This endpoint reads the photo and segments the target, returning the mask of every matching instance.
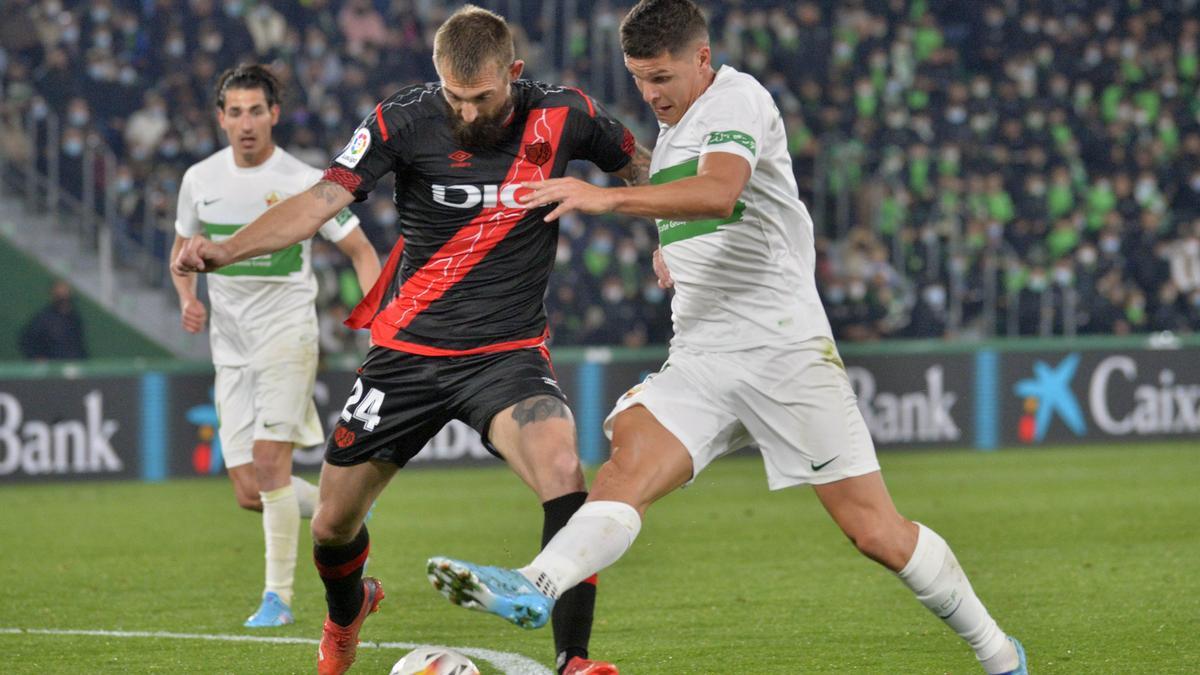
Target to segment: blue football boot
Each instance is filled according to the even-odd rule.
[[[440,557],[430,558],[427,564],[427,574],[433,586],[455,605],[495,614],[521,627],[530,629],[543,627],[550,618],[555,601],[538,590],[521,574],[515,570],[486,566]]]
[[[263,597],[261,604],[257,611],[243,623],[245,627],[255,628],[283,626],[294,623],[294,618],[291,610],[275,592],[266,592]]]

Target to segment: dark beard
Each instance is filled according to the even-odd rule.
[[[469,148],[489,148],[498,145],[510,136],[511,128],[506,123],[513,109],[513,103],[511,99],[506,105],[495,113],[486,117],[477,117],[472,123],[467,123],[447,105],[447,114],[453,137],[460,147]]]

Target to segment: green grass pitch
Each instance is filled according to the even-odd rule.
[[[903,514],[934,527],[951,543],[980,595],[1004,628],[1024,640],[1034,673],[1177,673],[1200,672],[1200,446],[1192,443],[960,452],[884,453],[881,458],[890,488]],[[602,575],[592,654],[616,662],[625,674],[728,673],[979,673],[970,650],[918,604],[891,574],[856,554],[806,488],[769,493],[759,459],[736,457],[716,462],[695,484],[654,506],[631,553]],[[317,638],[325,610],[304,534],[297,574],[296,625],[264,632],[240,628],[255,606],[262,579],[261,525],[258,516],[238,510],[225,479],[195,479],[156,484],[79,484],[0,487],[0,671],[7,673],[312,673],[315,651],[312,645],[15,633],[4,629],[71,629]],[[403,471],[383,495],[370,525],[373,542],[370,573],[383,578],[389,597],[364,627],[363,640],[444,644],[524,654],[548,665],[552,658],[550,630],[523,631],[493,617],[452,607],[428,586],[423,565],[429,555],[445,554],[498,564],[522,564],[537,550],[541,508],[515,477],[500,466],[488,469]],[[354,673],[386,674],[403,649],[362,649]],[[485,674],[500,671],[480,660]]]

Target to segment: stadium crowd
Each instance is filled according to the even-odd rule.
[[[801,194],[812,210],[817,229],[818,283],[839,339],[1200,331],[1200,0],[867,0],[823,1],[743,0],[711,4],[715,61],[753,73],[771,89],[785,121]],[[323,166],[380,99],[404,84],[437,79],[430,60],[431,35],[449,9],[431,0],[89,0],[6,0],[0,7],[0,141],[10,158],[29,157],[36,148],[20,119],[55,111],[62,120],[60,169],[67,191],[82,195],[84,145],[98,137],[119,157],[118,169],[93,180],[114,182],[124,236],[165,256],[172,233],[175,194],[183,169],[223,145],[213,121],[211,88],[218,72],[241,61],[270,62],[289,89],[275,140],[311,165]],[[645,220],[565,217],[548,305],[555,344],[643,345],[669,339],[669,299],[649,270],[657,235]],[[652,145],[657,129],[621,64],[615,29],[627,7],[608,2],[476,1],[513,18],[529,78],[578,82]],[[336,352],[355,347],[339,322],[358,298],[353,272],[332,248],[318,244],[313,257],[322,282],[322,348]],[[357,208],[371,241],[385,251],[395,239],[397,215],[385,187]]]

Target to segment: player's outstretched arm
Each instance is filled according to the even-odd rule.
[[[308,190],[288,198],[268,210],[233,236],[219,243],[202,237],[192,237],[172,262],[172,271],[178,275],[194,272],[209,272],[224,266],[259,255],[279,250],[313,236],[321,226],[354,200],[353,195],[340,185],[327,181],[320,181]]]
[[[551,204],[558,204],[545,218],[548,223],[571,211],[593,214],[614,212],[643,217],[678,220],[697,220],[715,218],[728,218],[733,212],[739,197],[751,175],[751,166],[745,159],[732,153],[712,152],[701,155],[696,175],[662,184],[612,188],[602,188],[574,178],[562,178],[524,184],[531,192],[521,200],[528,209]]]
[[[362,293],[367,294],[373,287],[381,272],[381,266],[377,252],[360,228],[356,228],[336,243],[340,251],[350,259],[354,268]]]

